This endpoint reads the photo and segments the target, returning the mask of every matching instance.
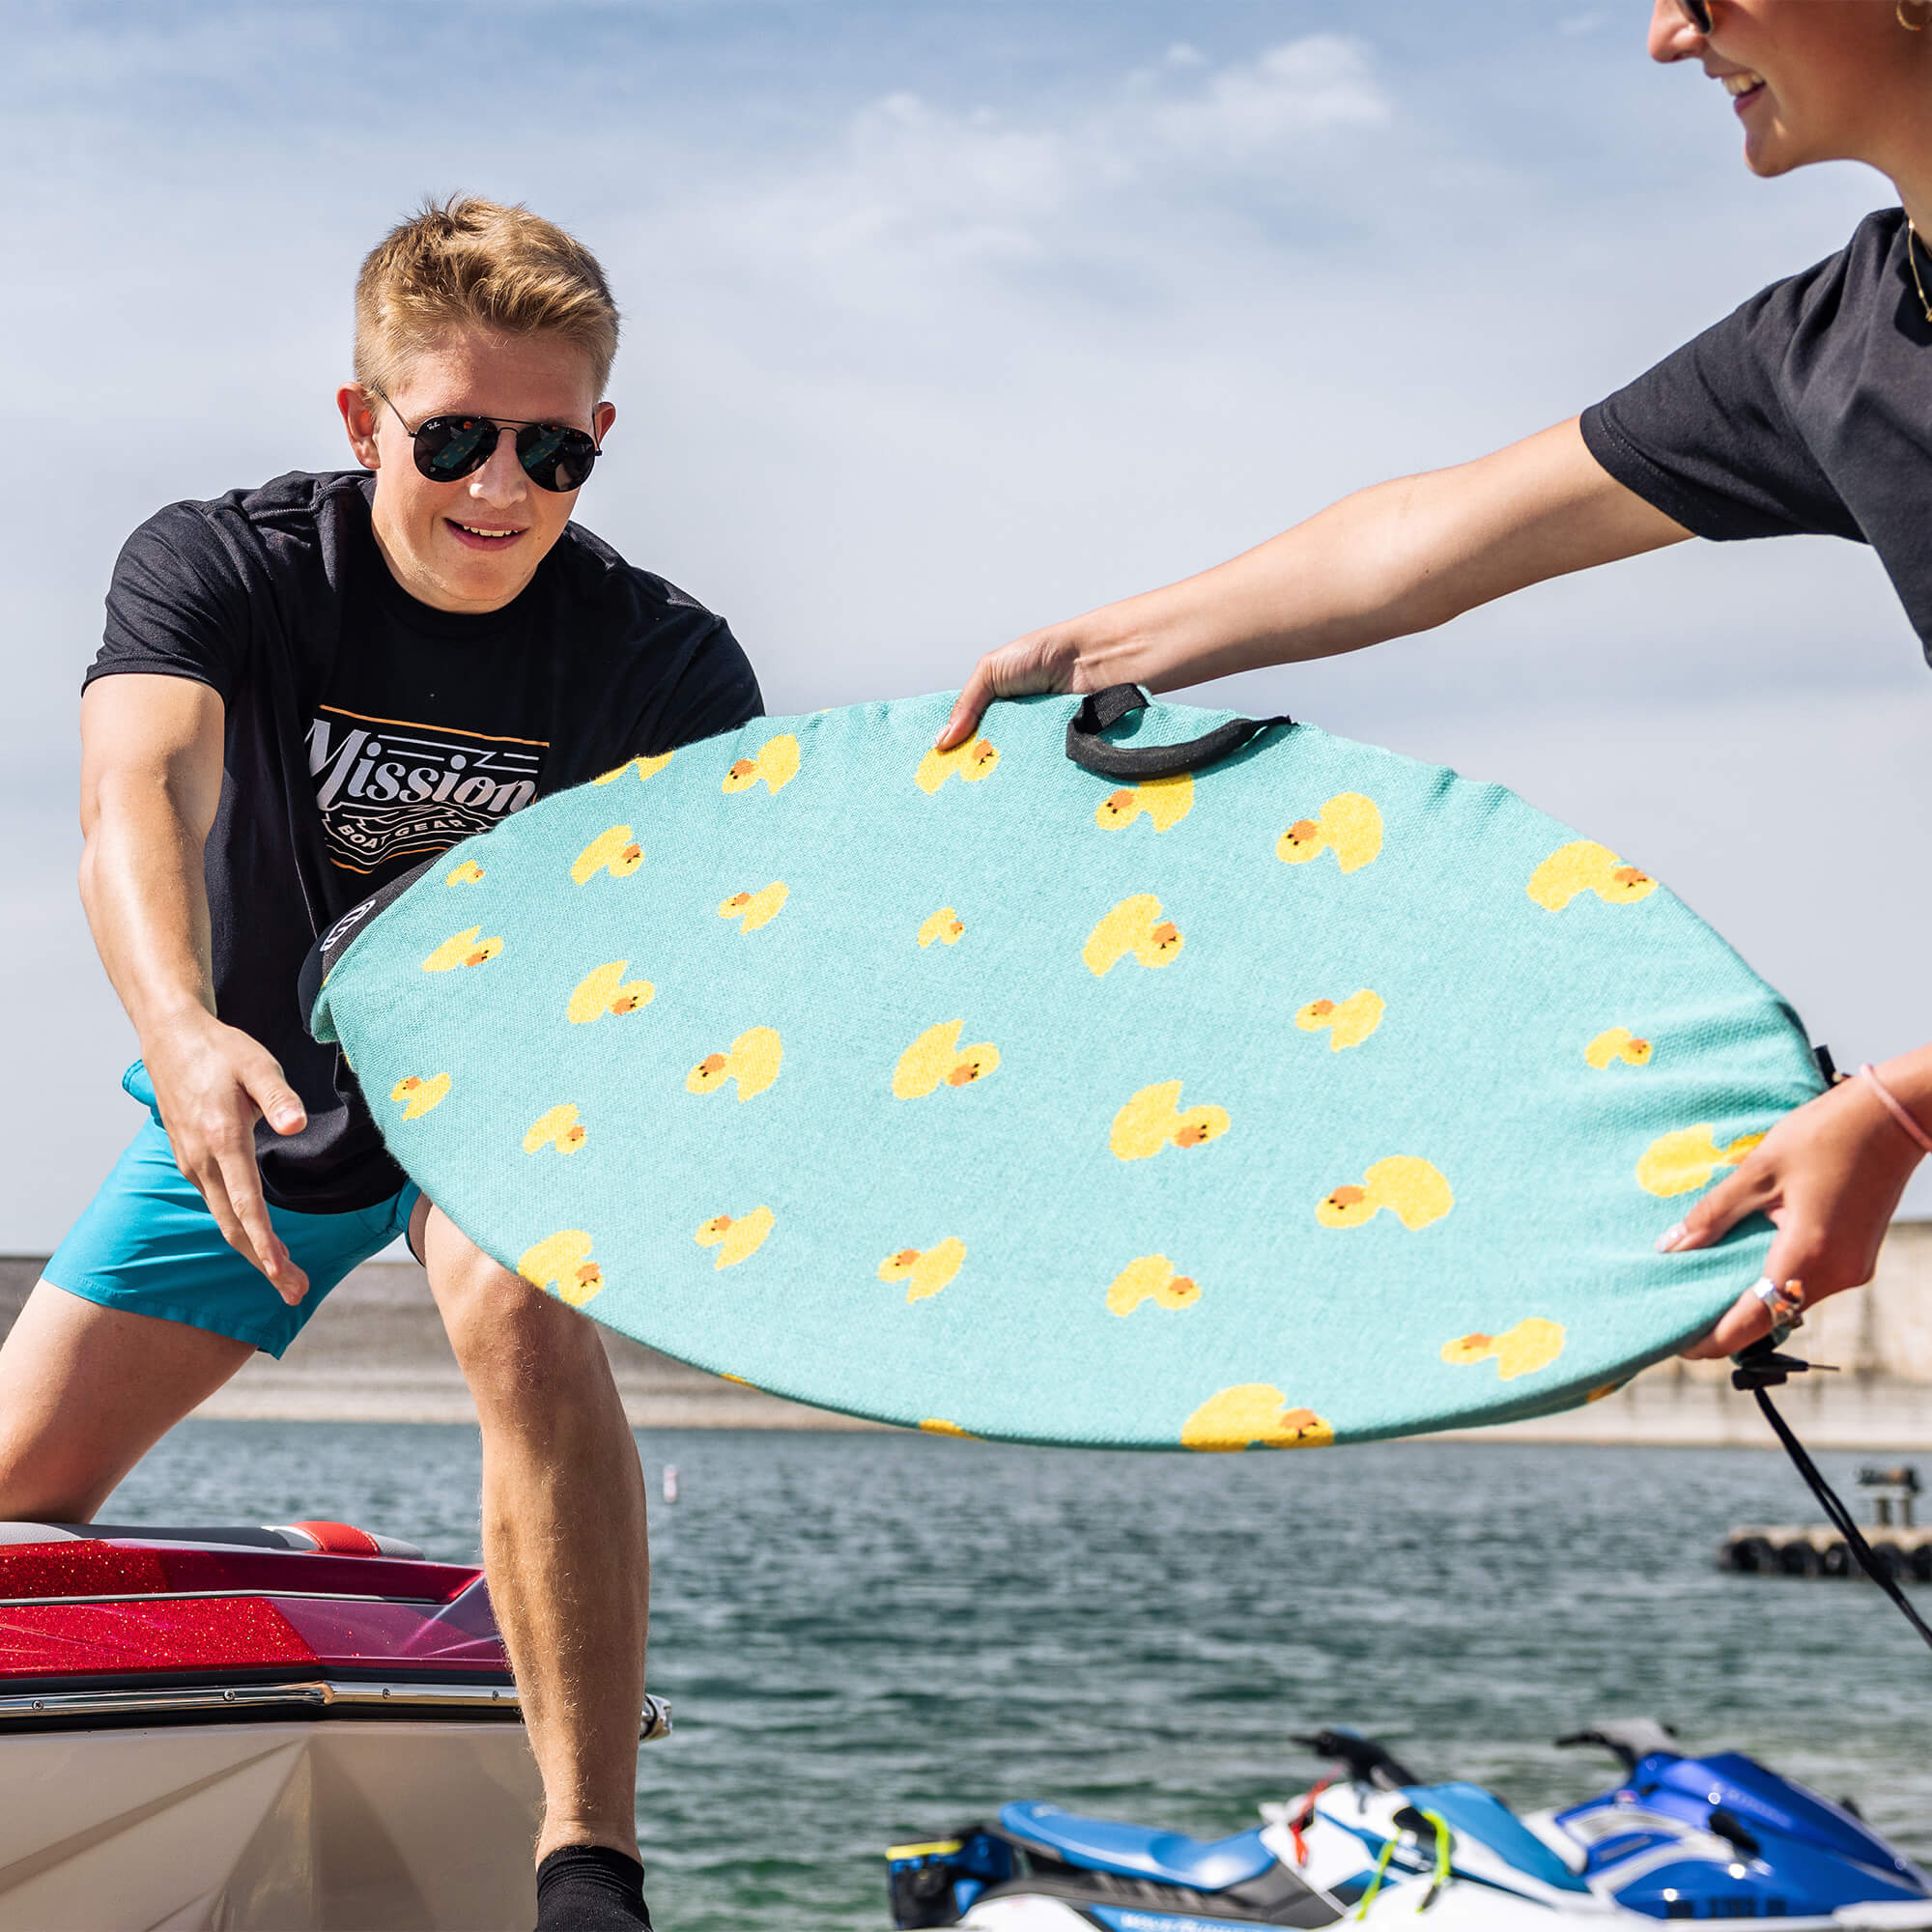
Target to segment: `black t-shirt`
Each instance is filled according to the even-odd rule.
[[[308,1039],[297,980],[314,938],[371,891],[529,802],[645,755],[736,727],[763,709],[751,665],[724,621],[572,523],[514,603],[483,617],[440,613],[407,596],[384,565],[371,531],[369,474],[289,474],[255,490],[166,507],[139,528],[121,552],[108,595],[104,642],[86,679],[129,672],[180,675],[211,686],[225,701],[224,784],[205,853],[217,1013],[273,1052],[309,1112],[304,1132],[284,1140],[261,1125],[256,1142],[269,1199],[303,1212],[339,1212],[374,1205],[405,1184],[337,1052]]]
[[[1701,537],[1724,540],[1799,533],[1828,533],[1873,546],[1932,662],[1932,329],[1914,284],[1904,211],[1892,208],[1865,217],[1845,249],[1799,274],[1774,284],[1620,391],[1584,412],[1580,428],[1589,450],[1613,477]],[[1932,290],[1932,261],[1920,251],[1918,270]]]

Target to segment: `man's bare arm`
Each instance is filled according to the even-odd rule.
[[[224,707],[218,694],[194,680],[131,672],[95,680],[83,696],[80,892],[97,949],[137,1034],[179,1166],[203,1194],[226,1239],[268,1277],[287,1301],[299,1301],[308,1284],[270,1226],[252,1144],[258,1116],[281,1133],[299,1132],[306,1115],[272,1054],[215,1016],[202,850],[216,811],[222,779]]]
[[[1194,577],[1031,634],[982,657],[963,691],[939,744],[948,748],[968,738],[990,699],[1045,691],[1087,692],[1128,681],[1163,691],[1263,666],[1329,656],[1438,626],[1470,609],[1534,582],[1682,541],[1692,534],[1611,477],[1590,455],[1575,418],[1474,462],[1364,489],[1240,556]]]

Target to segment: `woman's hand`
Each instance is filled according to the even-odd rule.
[[[1842,1082],[1782,1119],[1730,1177],[1709,1191],[1658,1244],[1662,1251],[1679,1252],[1711,1246],[1738,1222],[1756,1211],[1767,1214],[1777,1230],[1764,1270],[1772,1282],[1801,1281],[1806,1306],[1870,1280],[1890,1220],[1921,1152],[1862,1080]],[[1691,1360],[1731,1355],[1770,1331],[1771,1314],[1755,1293],[1747,1291],[1706,1336],[1682,1352]],[[1903,1084],[1880,1069],[1895,1092]]]
[[[970,740],[988,706],[994,699],[1039,694],[1081,692],[1102,688],[1097,684],[1081,681],[1081,628],[1092,620],[1079,620],[1036,631],[983,655],[976,664],[935,746],[945,752]]]

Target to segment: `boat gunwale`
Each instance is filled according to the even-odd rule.
[[[81,1690],[51,1689],[0,1694],[0,1733],[84,1727],[99,1719],[243,1718],[469,1718],[499,1722],[522,1722],[521,1699],[514,1683],[413,1682],[392,1679],[358,1680],[332,1676],[268,1683],[186,1686],[128,1685]],[[647,1694],[639,1731],[640,1743],[667,1736],[672,1729],[671,1706],[662,1698]]]

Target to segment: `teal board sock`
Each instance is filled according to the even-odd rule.
[[[311,1026],[344,1046],[398,1161],[469,1236],[507,1267],[655,1349],[787,1397],[937,1433],[1103,1447],[1306,1447],[1510,1420],[1581,1405],[1699,1335],[1760,1272],[1772,1231],[1754,1216],[1711,1250],[1659,1255],[1656,1239],[1823,1080],[1796,1015],[1704,923],[1636,864],[1494,787],[1300,724],[1279,724],[1186,775],[1121,778],[1131,758],[1229,726],[1232,714],[1150,702],[1106,731],[1115,777],[1084,768],[1068,749],[1076,697],[996,703],[968,746],[933,753],[951,700],[945,695],[758,722],[552,797],[444,855],[389,903],[330,935]]]

